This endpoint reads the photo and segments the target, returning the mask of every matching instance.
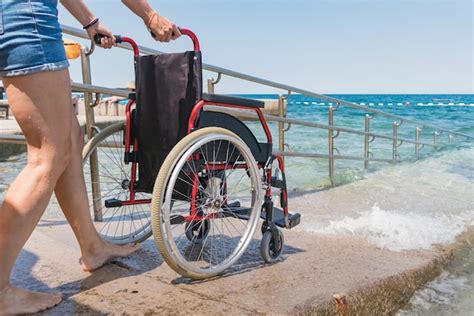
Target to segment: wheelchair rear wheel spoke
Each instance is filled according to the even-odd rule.
[[[152,224],[156,242],[167,263],[178,272],[185,276],[195,279],[207,278],[222,273],[239,259],[253,238],[260,213],[262,188],[258,167],[249,148],[237,135],[220,128],[206,128],[192,133],[179,142],[167,157],[156,180],[152,208]]]
[[[84,171],[86,183],[86,190],[88,195],[91,213],[96,228],[100,235],[107,241],[118,244],[134,243],[143,241],[151,235],[151,226],[150,215],[148,211],[149,205],[138,204],[122,205],[121,202],[130,200],[131,164],[127,165],[124,162],[124,123],[118,123],[106,128],[94,137],[86,146],[87,150],[84,155]],[[134,200],[151,200],[151,194],[137,192]]]

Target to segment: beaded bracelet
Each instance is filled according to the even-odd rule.
[[[84,28],[82,29],[86,30],[92,26],[99,22],[99,18],[96,18],[94,19],[86,25],[82,27]]]

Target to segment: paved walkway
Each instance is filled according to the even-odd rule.
[[[447,247],[430,250],[394,251],[380,249],[371,244],[360,234],[325,234],[313,232],[316,227],[329,227],[331,221],[347,217],[356,218],[376,204],[381,208],[389,210],[415,207],[420,211],[446,212],[472,208],[474,184],[462,175],[435,168],[429,173],[419,171],[419,166],[413,164],[387,169],[361,181],[329,190],[312,192],[298,196],[294,193],[290,200],[291,208],[302,213],[302,224],[294,230],[284,231],[286,243],[283,260],[273,265],[265,265],[260,258],[259,249],[260,232],[240,262],[224,276],[204,282],[190,282],[176,274],[165,264],[151,239],[143,243],[143,249],[129,258],[115,262],[92,274],[83,273],[78,263],[79,250],[71,230],[63,219],[54,219],[58,213],[53,202],[47,212],[53,219],[43,219],[33,234],[18,261],[13,280],[15,284],[33,289],[58,290],[66,294],[66,301],[47,314],[60,315],[79,312],[98,313],[127,313],[206,314],[332,312],[346,308],[355,313],[392,313],[405,304],[415,290],[436,276],[450,257]],[[451,183],[440,187],[439,183]],[[428,165],[436,160],[423,163]],[[402,177],[403,182],[395,182]]]
[[[83,273],[78,263],[79,250],[69,226],[62,220],[50,220],[41,222],[23,251],[15,268],[13,283],[31,289],[60,291],[65,294],[65,302],[46,314],[59,315],[83,312],[92,313],[124,313],[139,314],[146,313],[193,314],[291,313],[307,311],[331,300],[334,294],[352,292],[408,270],[417,269],[429,264],[437,255],[432,252],[413,252],[399,253],[378,249],[357,238],[340,236],[325,236],[285,231],[287,245],[283,261],[273,265],[266,265],[260,260],[257,239],[251,246],[244,259],[225,276],[206,282],[191,283],[173,272],[162,260],[152,240],[145,241],[141,251],[127,259],[117,261],[92,274]]]
[[[65,301],[45,314],[60,315],[76,313],[99,314],[214,314],[299,313],[382,314],[392,314],[406,302],[414,291],[436,276],[449,259],[452,247],[439,247],[432,250],[393,251],[376,248],[359,234],[324,234],[314,230],[330,226],[331,221],[359,217],[376,205],[385,210],[399,210],[411,215],[411,210],[426,214],[448,214],[461,210],[471,210],[474,205],[474,183],[464,174],[456,172],[449,164],[441,166],[435,158],[414,164],[389,167],[363,180],[326,191],[307,192],[303,195],[292,194],[290,201],[291,209],[302,213],[302,224],[294,230],[285,232],[286,246],[282,261],[272,265],[264,265],[259,254],[259,232],[242,259],[224,276],[203,282],[190,282],[176,274],[164,263],[152,239],[143,243],[140,251],[129,258],[117,261],[91,274],[82,272],[79,263],[79,249],[71,230],[64,219],[52,214],[60,214],[53,203],[28,242],[16,264],[12,283],[30,289],[60,291],[65,294]],[[421,169],[419,163],[432,169]]]

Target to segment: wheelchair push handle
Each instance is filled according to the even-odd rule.
[[[200,44],[198,39],[196,35],[191,30],[183,28],[178,28],[181,34],[189,37],[193,42],[194,50],[196,51],[200,51]],[[150,32],[151,36],[156,39],[156,35],[151,31]],[[173,32],[173,36],[175,35]]]
[[[137,57],[139,56],[139,48],[135,41],[132,39],[128,37],[123,37],[119,35],[113,35],[116,39],[116,43],[120,44],[121,43],[129,43],[132,47],[134,52],[134,56]],[[200,51],[200,44],[198,39],[196,35],[191,31],[187,29],[183,28],[179,28],[181,34],[187,36],[191,39],[193,43],[194,49],[196,52]],[[106,35],[100,34],[95,34],[93,39],[95,44],[100,45],[102,39],[107,37]],[[152,36],[155,37],[155,34],[151,33]]]
[[[127,37],[123,37],[119,35],[114,35],[117,44],[124,43],[128,43],[132,46],[135,58],[139,56],[139,48],[135,41],[132,39]],[[94,35],[94,39],[93,40],[95,44],[100,45],[101,45],[101,41],[103,38],[107,38],[107,36],[102,34],[98,33]]]

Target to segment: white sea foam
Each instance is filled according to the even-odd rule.
[[[371,210],[363,213],[358,218],[347,217],[341,220],[335,221],[331,221],[327,227],[318,230],[317,233],[334,234],[351,234],[364,236],[372,243],[378,247],[396,251],[419,249],[428,249],[437,244],[448,244],[455,241],[456,236],[465,231],[474,219],[474,211],[465,212],[456,214],[446,214],[442,215],[438,214],[436,216],[412,213],[402,213],[395,211],[387,211],[382,209],[375,204]]]

